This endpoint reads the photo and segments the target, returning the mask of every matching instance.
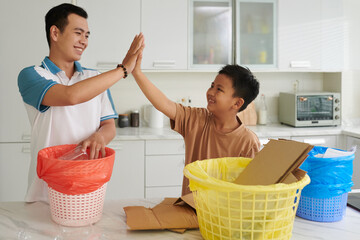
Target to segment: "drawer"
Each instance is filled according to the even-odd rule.
[[[297,141],[307,143],[316,146],[321,146],[328,147],[337,148],[337,136],[329,135],[327,136],[305,136],[291,137],[291,139]]]
[[[182,186],[175,186],[171,187],[147,187],[146,190],[145,194],[145,198],[156,198],[175,197],[179,197],[181,196]]]
[[[153,187],[158,186],[177,186],[182,185],[184,164],[185,163],[185,159],[184,155],[159,155],[155,156],[146,156],[145,169],[145,179],[146,187],[153,186]]]
[[[147,140],[146,143],[146,155],[157,155],[176,154],[185,154],[185,145],[183,140]]]

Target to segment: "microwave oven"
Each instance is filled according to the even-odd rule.
[[[305,93],[290,93],[280,92],[279,99],[279,119],[280,123],[281,123],[296,127],[323,126],[335,126],[341,124],[340,93],[323,92]]]

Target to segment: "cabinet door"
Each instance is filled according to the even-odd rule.
[[[89,43],[87,48],[84,53],[80,62],[86,67],[94,68],[99,70],[115,68],[118,63],[121,63],[126,54],[135,35],[140,32],[140,0],[134,0],[130,1],[124,0],[104,0],[100,1],[96,0],[77,0],[77,5],[84,8],[88,14],[88,21],[90,32]]]
[[[343,5],[343,0],[322,0],[322,40],[321,44],[322,50],[322,57],[321,62],[323,71],[342,71],[344,67],[345,38],[344,20]]]
[[[297,137],[291,137],[292,140],[298,141],[310,144],[312,145],[321,146],[335,148],[339,147],[337,142],[338,136],[299,136]]]
[[[218,70],[222,65],[232,63],[232,49],[233,51],[232,42],[232,6],[230,0],[219,0],[211,1],[191,0],[189,8],[189,41],[190,39],[189,58],[190,68],[210,68]]]
[[[321,33],[322,35],[321,10],[321,0],[279,0],[279,24],[278,28],[279,34],[279,67],[281,70],[292,69],[321,69],[321,56],[322,48],[321,44],[322,40]]]
[[[1,31],[0,44],[0,117],[0,142],[28,142],[30,139],[30,126],[26,111],[17,85],[17,78],[20,71],[27,66],[39,65],[44,57],[48,55],[49,50],[44,29],[45,24],[44,18],[48,10],[57,5],[66,1],[55,0],[51,1],[38,0],[24,1],[1,0],[0,5],[0,27]]]
[[[353,175],[352,180],[354,184],[352,188],[353,189],[355,189],[360,190],[360,155],[359,151],[360,147],[360,139],[358,138],[350,137],[346,137],[346,149],[349,149],[354,146],[357,146],[357,151],[355,154],[355,158],[353,161]]]
[[[146,156],[146,169],[145,173],[146,177],[146,187],[172,186],[181,186],[183,178],[183,171],[185,163],[185,155],[160,155],[158,156]]]
[[[146,155],[162,155],[181,154],[185,154],[185,144],[183,140],[147,140],[146,143]]]
[[[182,186],[172,186],[168,187],[147,187],[146,190],[145,197],[148,198],[159,198],[174,197],[172,198],[180,197],[181,195],[182,190]]]
[[[181,0],[142,0],[141,9],[141,31],[144,33],[146,44],[143,57],[142,66],[143,69],[187,69],[187,44],[188,40],[187,21],[187,1]]]
[[[0,143],[0,201],[24,201],[24,198],[27,191],[28,179],[28,174],[30,163],[30,143]]]
[[[242,0],[237,0],[236,11],[236,62],[242,65],[247,65],[251,67],[259,67],[263,68],[276,66],[276,58],[277,48],[276,40],[277,33],[276,8],[276,1],[272,0],[260,0],[256,1]]]
[[[144,141],[113,141],[107,146],[115,150],[115,160],[112,174],[111,179],[107,187],[106,199],[111,200],[125,198],[144,198]]]

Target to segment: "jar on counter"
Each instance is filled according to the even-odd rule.
[[[118,119],[118,126],[121,128],[128,127],[130,124],[129,118],[128,114],[119,114]]]
[[[131,127],[139,127],[139,112],[140,111],[136,110],[132,112],[130,116],[131,116]]]

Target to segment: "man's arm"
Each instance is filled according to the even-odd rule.
[[[172,120],[176,119],[175,118],[176,112],[176,103],[166,97],[148,78],[142,73],[141,68],[142,53],[144,47],[142,47],[138,56],[136,64],[133,73],[132,73],[138,85],[144,94],[154,107],[160,111]]]
[[[51,87],[46,93],[43,99],[41,104],[47,106],[63,106],[74,105],[88,101],[93,98],[100,94],[109,88],[122,78],[124,77],[124,72],[122,68],[119,68],[112,70],[94,77],[92,77],[77,83],[70,86],[66,86],[61,84],[57,84]],[[142,33],[138,34],[140,35],[136,35],[125,58],[122,63],[126,68],[129,75],[133,70],[138,56],[144,40]]]

